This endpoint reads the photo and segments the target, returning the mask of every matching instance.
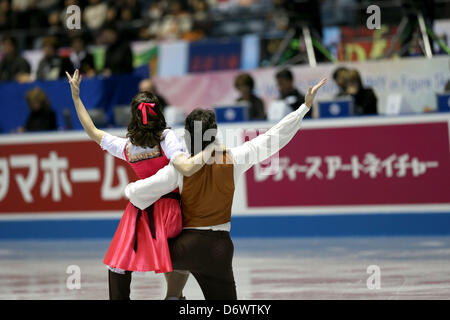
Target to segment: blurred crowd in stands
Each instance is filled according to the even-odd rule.
[[[81,18],[83,33],[90,43],[102,43],[101,33],[103,28],[114,28],[120,31],[122,36],[130,40],[164,39],[183,38],[189,40],[195,40],[203,37],[211,30],[212,22],[211,13],[229,7],[234,3],[240,8],[266,8],[262,12],[267,13],[267,8],[274,7],[272,1],[268,0],[257,1],[253,0],[240,1],[202,0],[172,0],[168,1],[156,0],[149,1],[139,0],[117,0],[111,1],[86,0],[0,0],[0,33],[7,31],[28,31],[27,39],[21,44],[21,48],[30,48],[39,47],[42,37],[50,35],[58,35],[61,41],[61,45],[68,45],[70,33],[65,24],[66,19],[70,14],[66,10],[69,6],[76,5],[81,9]],[[222,18],[219,14],[216,18]],[[284,1],[278,0],[274,3]]]
[[[339,67],[333,73],[332,77],[339,89],[336,98],[346,96],[352,97],[354,102],[354,115],[374,115],[378,113],[377,106],[377,98],[373,89],[364,87],[359,72],[355,69],[350,69],[346,67]],[[235,78],[235,86],[240,95],[236,102],[246,102],[249,107],[250,120],[264,120],[267,118],[263,100],[256,96],[253,91],[254,81],[250,74],[246,73],[242,73]],[[304,94],[299,91],[295,86],[295,80],[293,74],[287,67],[278,71],[275,76],[279,94],[278,100],[282,100],[289,106],[292,111],[296,110],[304,101]],[[304,118],[311,118],[313,113],[309,112]]]
[[[213,0],[182,0],[160,1],[128,0],[102,1],[96,0],[0,0],[0,28],[1,50],[0,81],[14,81],[25,82],[30,80],[30,66],[20,53],[25,49],[40,49],[45,53],[39,65],[36,80],[52,80],[63,76],[65,72],[78,68],[89,77],[95,75],[94,60],[86,48],[90,44],[106,46],[105,63],[102,70],[96,70],[104,75],[127,73],[132,72],[132,54],[129,43],[133,40],[171,39],[178,38],[189,40],[196,40],[204,37],[211,28],[210,7],[219,8],[227,1]],[[81,25],[80,30],[71,30],[67,28],[66,19],[73,12],[68,12],[67,8],[74,5],[80,7]],[[256,3],[271,3],[271,1],[240,1],[239,5],[251,7]],[[62,48],[69,48],[69,54],[62,55],[57,51]]]
[[[18,81],[22,82],[30,80],[30,67],[21,56],[21,52],[26,49],[39,49],[45,52],[35,79],[41,80],[51,80],[63,76],[65,70],[70,71],[77,67],[89,77],[98,73],[106,75],[117,73],[128,73],[132,71],[132,55],[129,42],[134,40],[173,39],[197,40],[207,37],[244,35],[249,33],[284,36],[291,29],[301,33],[301,26],[307,24],[316,38],[321,39],[322,27],[328,25],[339,26],[358,21],[358,25],[367,18],[366,7],[372,2],[365,0],[326,0],[320,1],[304,0],[300,1],[276,0],[146,0],[0,0],[0,35],[2,47],[1,52],[0,81]],[[383,23],[388,23],[389,19],[398,25],[402,16],[408,16],[410,8],[422,12],[428,20],[432,21],[439,8],[434,6],[436,1],[397,0],[389,7],[383,8]],[[105,64],[102,70],[96,70],[93,59],[86,48],[90,45],[99,45],[107,47]],[[81,25],[79,30],[69,30],[66,23],[68,17],[74,12],[68,12],[67,8],[74,5],[80,8]],[[317,51],[318,62],[324,57]],[[60,54],[63,47],[64,54]]]
[[[173,1],[116,0],[112,1],[88,0],[1,0],[0,5],[0,31],[15,30],[32,30],[31,41],[35,41],[35,35],[59,35],[64,31],[66,18],[69,13],[65,9],[72,5],[78,6],[81,10],[82,26],[91,32],[92,41],[96,41],[98,35],[96,31],[106,27],[113,27],[121,29],[131,29],[129,36],[133,39],[163,38],[178,37],[182,34],[192,30],[206,30],[204,23],[207,19],[208,0]],[[27,43],[27,45],[35,45],[35,43]],[[138,25],[131,25],[138,21]],[[129,28],[138,26],[143,28]]]
[[[364,7],[371,1],[359,0],[322,1],[254,0],[172,0],[168,1],[120,0],[110,1],[90,0],[0,0],[0,81],[10,81],[27,82],[32,81],[30,64],[20,53],[25,49],[41,49],[43,53],[36,72],[35,80],[53,80],[64,77],[67,70],[70,74],[77,68],[85,76],[124,74],[133,72],[133,57],[129,41],[138,40],[149,40],[182,39],[193,41],[206,37],[220,35],[221,22],[227,22],[222,32],[239,35],[251,32],[284,33],[293,28],[299,28],[299,22],[306,23],[314,31],[320,33],[323,25],[341,25],[356,20],[357,14],[365,14]],[[342,67],[336,69],[332,77],[339,88],[338,96],[353,96],[356,115],[377,114],[377,98],[372,88],[364,88],[358,71]],[[26,97],[30,111],[29,120],[19,131],[50,130],[56,129],[55,114],[51,110],[49,100],[41,89],[35,88],[28,92]],[[250,120],[263,120],[267,118],[264,101],[254,93],[254,80],[250,74],[242,73],[236,77],[234,85],[239,94],[238,102],[243,102],[250,106]],[[286,68],[279,70],[275,78],[279,91],[279,99],[284,101],[295,110],[304,100],[304,95],[296,87],[292,72]],[[81,15],[81,30],[68,30],[65,23],[68,13],[67,8],[73,5],[79,6]],[[105,46],[105,59],[102,70],[96,69],[93,56],[87,48],[91,44]],[[435,1],[398,0],[398,5],[420,5],[427,19],[434,19],[429,8],[433,8]],[[153,92],[158,95],[163,107],[169,105],[169,101],[158,93],[154,83],[148,78],[140,83],[139,90]],[[402,15],[383,10],[384,18],[389,16],[397,22]],[[61,54],[61,48],[67,48],[65,54]]]
[[[377,98],[374,92],[371,88],[365,88],[362,83],[360,74],[357,70],[344,67],[338,67],[331,76],[340,90],[336,97],[348,96],[352,97],[355,105],[354,115],[373,115],[377,114]],[[37,87],[28,91],[26,95],[26,99],[30,112],[24,126],[19,128],[16,132],[35,131],[57,130],[55,113],[51,108],[49,100],[44,91]],[[241,73],[235,77],[234,85],[239,94],[236,103],[246,105],[249,109],[249,120],[256,121],[266,120],[267,118],[265,105],[263,100],[254,93],[254,78],[248,73]],[[292,111],[296,110],[304,101],[304,94],[299,91],[295,86],[295,80],[293,74],[287,67],[278,71],[275,76],[279,94],[278,99],[284,101]],[[153,93],[158,97],[159,105],[163,112],[166,107],[170,105],[167,99],[158,90],[154,82],[150,79],[143,79],[139,84],[138,90],[141,92],[146,91]],[[310,111],[304,118],[312,118],[312,114]]]

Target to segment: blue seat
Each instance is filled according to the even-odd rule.
[[[240,122],[249,121],[249,116],[248,107],[240,105],[234,105],[236,106],[230,105],[232,106],[216,106],[214,109],[216,117],[216,121],[217,123],[221,123]]]
[[[341,98],[330,100],[319,101],[318,106],[319,114],[320,118],[328,118],[347,117],[353,115],[353,101],[350,97]]]

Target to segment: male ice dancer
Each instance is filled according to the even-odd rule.
[[[295,135],[300,128],[303,117],[310,109],[318,89],[325,83],[326,79],[322,79],[316,86],[308,89],[304,104],[289,114],[265,133],[237,147],[231,148],[221,156],[217,156],[215,162],[206,165],[196,173],[189,177],[184,177],[170,164],[161,169],[153,176],[129,184],[125,190],[125,194],[136,207],[143,209],[148,207],[163,195],[178,187],[181,193],[183,220],[183,230],[180,235],[173,239],[169,239],[170,252],[174,270],[186,270],[193,274],[202,289],[205,299],[226,300],[236,299],[236,290],[232,267],[232,261],[234,248],[229,233],[230,229],[231,211],[235,185],[239,177],[254,165],[265,160],[283,148]],[[214,141],[217,127],[213,111],[196,109],[186,118],[185,127],[187,133],[186,144],[192,156],[202,150],[195,150],[195,137],[202,136],[202,149]],[[201,132],[197,132],[200,126],[193,124],[197,121],[201,121]],[[204,135],[207,130],[211,139],[203,139]],[[180,293],[185,282],[181,282]]]

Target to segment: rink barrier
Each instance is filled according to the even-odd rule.
[[[305,120],[301,129],[289,144],[279,152],[280,168],[277,176],[264,177],[260,174],[268,166],[254,166],[237,182],[232,212],[232,234],[237,237],[359,236],[440,235],[450,234],[450,125],[450,113],[420,115],[406,115],[398,117],[366,117],[326,120]],[[122,192],[127,183],[136,179],[130,167],[104,152],[82,132],[59,132],[0,136],[0,239],[41,238],[111,238],[127,202]],[[267,122],[253,122],[242,124],[219,125],[219,131],[225,139],[227,129],[238,132],[237,139],[224,141],[229,148],[242,143],[248,131],[255,129],[266,129],[272,125]],[[385,161],[381,171],[371,171],[375,160]],[[124,135],[124,130],[108,130],[111,134]],[[314,161],[321,161],[321,166],[313,168]],[[55,172],[59,184],[55,184]]]
[[[259,237],[263,238],[280,237],[361,237],[384,236],[445,236],[450,235],[450,213],[397,213],[395,214],[369,214],[298,216],[291,215],[287,216],[272,216],[268,215],[251,217],[245,216],[237,216],[232,218],[231,237]],[[25,220],[0,220],[0,240],[37,239],[112,239],[120,219],[102,219],[98,218],[86,219],[57,219]]]

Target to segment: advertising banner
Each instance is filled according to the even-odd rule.
[[[397,117],[380,117],[345,120],[305,120],[300,130],[289,143],[268,161],[256,165],[237,181],[233,205],[233,215],[288,214],[335,213],[393,212],[401,209],[407,212],[435,209],[448,212],[450,205],[450,169],[449,118],[443,115]],[[137,180],[134,172],[125,161],[112,157],[82,132],[58,133],[11,135],[0,137],[0,216],[7,217],[12,215],[33,216],[41,214],[81,216],[94,213],[104,216],[111,215],[120,216],[127,203],[123,190],[128,183]],[[269,128],[270,124],[248,122],[239,124],[219,124],[219,130],[224,144],[230,147],[242,144],[249,137],[254,137]],[[123,131],[110,130],[111,134],[123,136]],[[227,132],[236,133],[228,138]]]
[[[123,194],[124,187],[132,180],[136,180],[135,174],[127,163],[108,154],[100,149],[96,142],[81,139],[77,141],[39,142],[22,143],[13,145],[2,145],[0,156],[0,213],[26,213],[30,214],[60,212],[99,211],[124,210],[127,201]]]
[[[277,154],[269,165],[257,165],[248,172],[246,177],[247,207],[319,206],[441,204],[450,203],[450,157],[447,121],[433,123],[396,124],[330,128],[300,130],[291,142]]]
[[[364,85],[373,89],[377,97],[379,114],[385,113],[389,95],[400,95],[411,112],[423,112],[424,108],[436,110],[436,94],[443,92],[448,79],[449,57],[437,57],[432,59],[418,58],[412,58],[397,60],[372,61],[341,64],[347,67],[357,69],[361,75]],[[234,87],[234,78],[241,72],[234,70],[206,73],[194,74],[178,77],[160,77],[156,79],[158,90],[168,97],[170,104],[181,108],[188,112],[196,108],[209,108],[219,105],[228,105],[236,101],[240,94]],[[293,73],[296,87],[303,93],[325,76],[329,79],[325,86],[318,92],[317,99],[330,99],[336,96],[338,89],[332,78],[333,71],[339,66],[335,64],[322,63],[313,68],[303,65],[290,68]],[[268,110],[272,101],[280,98],[275,75],[280,68],[268,67],[249,71],[255,82],[255,94],[264,101],[266,110]]]

